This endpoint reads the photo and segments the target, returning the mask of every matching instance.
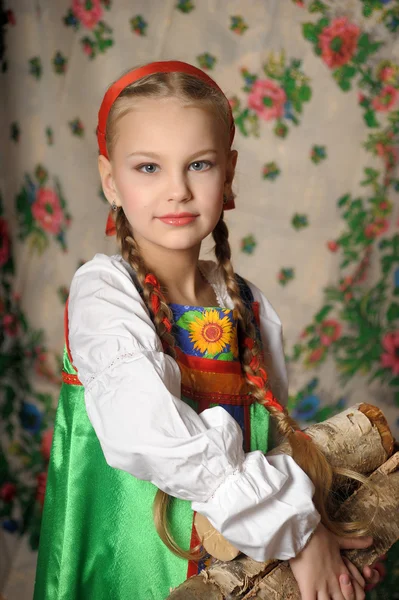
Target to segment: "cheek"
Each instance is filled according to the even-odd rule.
[[[148,192],[146,186],[140,185],[140,183],[131,171],[121,174],[116,181],[117,187],[123,206],[127,209],[134,210],[137,208],[146,204],[146,199]]]
[[[221,169],[214,169],[208,172],[204,178],[199,177],[197,183],[197,189],[202,189],[208,193],[211,193],[213,197],[223,194],[224,182],[225,178],[223,173]]]

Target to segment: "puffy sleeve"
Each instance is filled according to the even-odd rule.
[[[217,530],[243,552],[258,561],[274,558],[287,559],[297,555],[320,520],[312,502],[313,487],[309,479],[289,456],[281,455],[266,457],[260,452],[243,453],[241,428],[221,406],[206,410],[199,415],[180,399],[180,372],[177,363],[162,351],[162,346],[149,315],[128,271],[118,257],[97,256],[79,269],[72,280],[69,303],[69,341],[73,360],[85,389],[85,400],[87,412],[108,463],[113,467],[127,471],[137,478],[149,481],[172,496],[190,501],[193,509],[207,516]]]

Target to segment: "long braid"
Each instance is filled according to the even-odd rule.
[[[138,246],[132,235],[129,223],[122,209],[119,209],[116,219],[116,225],[117,237],[121,246],[121,254],[133,268],[143,292],[144,301],[151,314],[157,333],[161,341],[164,351],[176,359],[175,340],[171,332],[173,320],[173,314],[165,299],[159,282],[155,275],[149,272],[142,257]],[[155,527],[162,541],[175,555],[188,560],[199,560],[205,554],[199,552],[200,548],[194,548],[192,552],[184,550],[176,543],[169,529],[167,516],[170,496],[158,488],[154,501],[153,510]]]
[[[133,237],[126,217],[120,208],[116,220],[117,237],[120,243],[122,256],[127,260],[134,270],[143,292],[144,299],[146,306],[150,309],[157,333],[161,340],[164,350],[175,359],[174,338],[171,333],[173,318],[172,312],[163,295],[158,281],[155,275],[149,272],[141,255],[137,243]]]
[[[333,469],[324,455],[313,442],[311,437],[301,432],[299,425],[288,413],[286,409],[278,403],[268,388],[267,375],[263,366],[263,357],[257,341],[256,332],[251,315],[241,298],[238,285],[231,262],[231,251],[228,239],[228,231],[223,214],[213,232],[213,238],[215,242],[215,254],[229,294],[234,304],[238,317],[239,348],[241,357],[241,364],[253,394],[258,402],[266,407],[269,412],[276,420],[279,431],[289,442],[294,460],[307,474],[315,485],[314,503],[321,516],[322,521],[330,530],[339,535],[347,535],[355,532],[360,536],[363,532],[360,528],[365,524],[353,523],[340,523],[334,522],[330,519],[327,508],[328,497],[332,487],[334,473],[351,477],[364,483],[366,479],[356,473],[343,469]]]

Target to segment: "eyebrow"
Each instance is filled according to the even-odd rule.
[[[144,156],[156,159],[160,159],[162,157],[156,153],[148,151],[136,151],[129,154],[128,157],[139,156]],[[213,153],[214,154],[218,154],[218,151],[212,148],[208,149],[206,149],[198,151],[191,155],[187,160],[191,160],[196,157],[205,154]]]

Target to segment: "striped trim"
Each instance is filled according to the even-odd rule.
[[[241,363],[238,361],[226,361],[193,356],[183,353],[180,348],[176,347],[176,357],[177,361],[186,367],[196,370],[204,372],[235,374],[242,374]]]
[[[194,520],[196,512],[193,512],[192,531],[190,545],[190,551],[193,551],[195,547],[200,545],[201,543],[199,538],[194,524]],[[190,560],[192,561],[188,561],[187,572],[187,579],[197,574],[199,565],[197,561]]]
[[[65,305],[64,318],[64,333],[68,357],[71,364],[77,373],[78,372],[76,368],[73,364],[73,361],[69,344],[69,320],[68,316],[69,296],[68,298]]]
[[[225,404],[239,406],[249,406],[255,402],[256,400],[253,395],[247,394],[237,394],[237,395],[218,393],[213,393],[196,391],[192,387],[183,385],[181,387],[182,395],[197,402],[202,406],[213,404]]]
[[[206,395],[214,395],[218,396],[220,393],[231,396],[248,395],[250,391],[250,387],[242,374],[226,374],[211,372],[205,372],[188,368],[178,362],[181,373],[181,386],[192,389],[196,393],[203,393],[206,389]]]

